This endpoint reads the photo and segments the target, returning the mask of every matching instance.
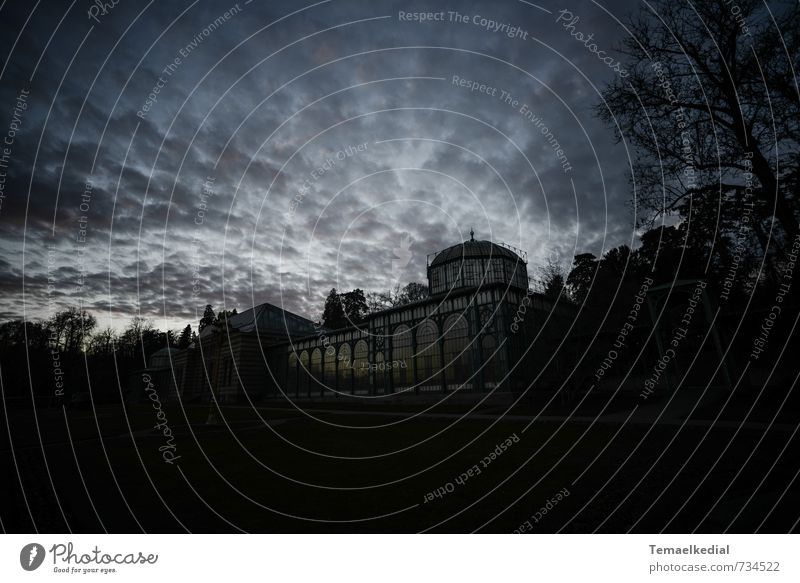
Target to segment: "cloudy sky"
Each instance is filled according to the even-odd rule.
[[[242,310],[265,301],[316,318],[329,288],[381,291],[398,282],[425,281],[426,255],[466,239],[473,227],[477,238],[505,242],[528,252],[531,270],[555,253],[566,263],[575,252],[595,252],[633,240],[635,219],[630,204],[627,151],[592,113],[600,90],[617,73],[573,35],[592,35],[597,47],[611,57],[625,30],[619,23],[640,8],[637,2],[571,2],[567,5],[506,0],[495,2],[406,2],[334,0],[325,2],[121,2],[107,10],[87,0],[72,2],[4,2],[0,11],[0,43],[4,57],[0,87],[0,239],[0,319],[42,317],[79,301],[103,323],[121,327],[134,315],[142,314],[164,329],[194,322],[205,304]],[[564,28],[567,7],[580,20]],[[440,20],[413,20],[420,11]]]

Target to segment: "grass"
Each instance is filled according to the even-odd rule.
[[[61,410],[38,411],[48,464],[69,525],[74,531],[153,532],[209,532],[242,530],[256,532],[323,532],[514,531],[562,488],[571,492],[533,531],[656,531],[665,527],[676,532],[725,530],[753,492],[757,497],[732,524],[733,531],[753,531],[774,503],[779,502],[764,528],[785,532],[797,518],[797,486],[791,481],[797,469],[798,449],[794,442],[779,456],[789,436],[786,432],[761,433],[723,429],[690,428],[634,426],[603,424],[513,421],[501,419],[411,418],[400,408],[385,408],[380,416],[365,411],[330,413],[314,412],[315,419],[282,407],[260,406],[259,413],[271,426],[265,426],[252,409],[228,406],[221,413],[230,427],[205,425],[208,407],[194,406],[182,410],[173,404],[165,408],[179,459],[175,465],[164,463],[159,449],[167,440],[152,429],[156,416],[149,406],[129,407],[127,420],[121,409],[109,405],[98,410],[97,425],[91,409],[67,412],[74,451],[66,434]],[[11,427],[27,493],[49,507],[47,514],[59,517],[29,412],[12,412]],[[481,461],[513,433],[521,439],[483,467]],[[17,493],[19,530],[31,529],[20,493]],[[482,471],[459,484],[455,480],[477,464]],[[439,487],[453,490],[426,502]],[[65,530],[63,521],[53,520],[51,530]],[[753,451],[745,471],[736,474]],[[777,502],[788,484],[789,493]]]

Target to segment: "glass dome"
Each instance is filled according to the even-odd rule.
[[[428,281],[430,294],[434,295],[452,290],[471,287],[479,287],[491,284],[501,284],[527,291],[528,285],[526,262],[521,253],[507,246],[484,240],[476,240],[472,239],[452,246],[432,256],[428,266]]]

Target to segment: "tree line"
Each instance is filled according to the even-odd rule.
[[[14,320],[0,324],[0,350],[6,351],[16,346],[26,346],[32,349],[49,349],[68,354],[109,355],[115,352],[123,356],[134,356],[139,353],[147,355],[161,348],[170,347],[184,349],[197,340],[197,334],[209,325],[219,323],[237,313],[236,309],[215,313],[211,305],[206,305],[203,315],[199,321],[196,333],[188,323],[183,329],[161,331],[149,319],[139,316],[134,317],[120,333],[109,326],[98,330],[96,317],[86,310],[72,307],[57,312],[50,318],[32,321]]]
[[[619,48],[629,75],[608,82],[594,111],[632,152],[630,178],[640,243],[634,250],[625,245],[608,250],[600,258],[588,252],[576,255],[567,269],[550,260],[539,278],[545,293],[582,304],[588,299],[609,295],[623,280],[653,277],[659,284],[681,279],[705,279],[713,286],[725,307],[736,309],[749,299],[770,298],[779,282],[791,271],[795,289],[799,284],[791,250],[798,241],[798,199],[800,195],[800,93],[794,80],[800,47],[800,3],[783,3],[770,7],[757,0],[743,0],[735,5],[726,0],[711,0],[694,4],[657,0],[650,9],[634,13],[625,24],[629,33]]]
[[[102,401],[102,394],[112,395],[118,386],[124,386],[130,373],[146,367],[150,355],[162,348],[186,349],[197,340],[199,333],[209,325],[219,324],[237,313],[235,309],[216,312],[207,304],[195,330],[190,323],[177,330],[160,330],[147,318],[135,316],[121,332],[110,327],[98,328],[96,317],[87,310],[73,307],[58,311],[52,317],[33,321],[13,320],[0,324],[0,368],[7,396],[12,397],[31,392],[37,395],[53,394],[53,368],[57,368],[66,380],[67,394],[86,391],[89,385],[87,371],[91,371],[92,385]]]
[[[404,286],[396,285],[393,289],[382,292],[371,292],[365,293],[362,289],[358,288],[348,292],[338,292],[336,288],[331,289],[326,299],[321,319],[322,325],[329,329],[337,329],[360,324],[371,314],[394,307],[404,305],[425,299],[428,295],[428,286],[418,282],[410,282]]]

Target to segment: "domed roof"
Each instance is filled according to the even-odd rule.
[[[461,261],[467,258],[507,258],[516,261],[525,262],[519,255],[507,247],[489,241],[483,240],[477,241],[471,238],[471,240],[452,246],[438,253],[433,259],[430,264],[431,267],[444,264],[453,261]]]
[[[173,347],[166,347],[160,349],[153,353],[152,353],[151,357],[167,357],[171,354],[175,354],[181,351],[177,348]]]
[[[180,351],[179,349],[171,347],[165,347],[151,354],[148,363],[148,368],[157,369],[162,369],[169,368],[171,363],[171,357],[177,356]]]

